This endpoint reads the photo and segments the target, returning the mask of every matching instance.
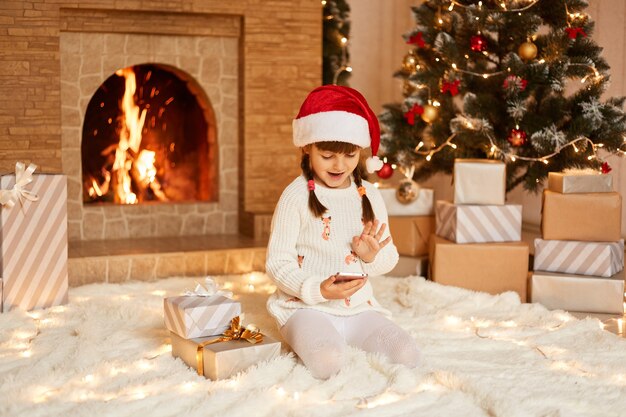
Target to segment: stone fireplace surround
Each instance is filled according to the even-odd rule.
[[[65,0],[0,1],[0,128],[0,171],[12,172],[16,161],[37,163],[39,172],[66,174],[69,178],[70,286],[99,281],[119,282],[131,279],[153,279],[176,274],[190,276],[217,273],[240,273],[263,268],[264,245],[246,238],[267,227],[267,221],[283,188],[298,174],[298,154],[291,144],[291,120],[305,94],[321,82],[321,4],[304,0],[240,0],[232,3],[219,0],[86,0],[79,2]],[[147,62],[171,65],[192,77],[208,96],[218,121],[219,201],[214,203],[159,205],[137,207],[93,207],[81,207],[80,156],[81,118],[94,89],[118,68]],[[219,72],[207,69],[219,62]],[[77,52],[92,57],[78,60]],[[128,222],[143,224],[135,229]],[[201,229],[204,236],[192,236]],[[148,236],[136,240],[136,233]],[[212,78],[219,74],[221,83]]]

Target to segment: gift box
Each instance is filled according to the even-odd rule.
[[[409,256],[420,256],[428,253],[428,241],[435,228],[435,220],[434,216],[391,216],[389,219],[389,230],[395,245],[400,255]]]
[[[252,344],[245,340],[230,340],[201,346],[205,343],[217,339],[212,337],[185,339],[171,331],[172,355],[181,359],[189,366],[196,370],[199,374],[214,380],[227,378],[260,362],[270,360],[280,355],[281,343],[265,335],[261,342]]]
[[[164,308],[165,326],[171,331],[186,339],[216,335],[219,335],[229,328],[231,320],[242,312],[240,303],[221,295],[208,297],[193,295],[182,295],[184,296],[169,297],[164,299]]]
[[[590,173],[586,171],[574,171],[563,173],[548,172],[548,189],[555,192],[562,193],[588,193],[609,192],[613,191],[612,174]]]
[[[432,189],[420,189],[418,197],[413,201],[407,204],[400,202],[396,196],[397,189],[390,188],[388,189],[379,189],[380,192],[385,204],[389,216],[429,216],[433,214],[434,198],[434,193]]]
[[[421,256],[414,257],[404,256],[399,256],[399,260],[394,269],[387,273],[386,276],[400,277],[413,276],[427,276],[428,257],[426,254]]]
[[[552,272],[537,271],[533,273],[531,285],[531,299],[533,303],[539,303],[550,309],[557,309],[580,312],[595,313],[623,314],[624,288],[624,272],[623,270],[608,278],[599,277],[592,277],[581,275],[552,273]]]
[[[542,230],[542,238],[546,240],[568,240],[602,242],[618,242],[621,238],[621,210],[622,200],[620,194],[616,192],[600,193],[565,194],[544,189],[543,198],[541,226]]]
[[[436,204],[436,223],[435,234],[457,243],[479,243],[496,242],[521,241],[522,205],[456,205],[446,201],[439,200]]]
[[[430,258],[429,277],[432,281],[442,284],[495,294],[507,291],[514,291],[518,293],[522,302],[526,301],[527,291],[529,252],[528,244],[521,242],[458,244],[438,236],[431,236],[430,245]]]
[[[67,303],[68,296],[68,281],[67,198],[67,180],[65,175],[47,174],[33,174],[36,167],[31,164],[28,168],[19,162],[16,167],[16,174],[0,176],[0,201],[2,205],[0,212],[1,269],[0,274],[3,278],[2,311],[9,311],[16,308],[27,310],[38,309]]]
[[[534,244],[535,248],[534,257],[534,270],[606,277],[612,276],[624,268],[624,240],[622,239],[618,242],[589,242],[535,239]]]
[[[505,165],[502,161],[483,159],[455,159],[454,166],[454,204],[470,204],[501,205],[505,203],[506,178]]]

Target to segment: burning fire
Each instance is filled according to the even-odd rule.
[[[135,101],[135,94],[137,90],[136,76],[132,68],[117,70],[116,75],[125,77],[125,89],[121,105],[122,114],[120,119],[122,127],[119,134],[119,142],[115,145],[110,146],[102,151],[102,155],[114,155],[114,160],[111,172],[103,170],[104,181],[101,185],[93,178],[91,178],[91,186],[88,191],[89,196],[93,198],[107,194],[109,189],[113,190],[115,202],[121,204],[137,204],[141,200],[132,189],[133,184],[140,191],[140,195],[149,188],[160,201],[168,201],[167,197],[162,190],[161,185],[157,177],[157,169],[155,165],[155,152],[146,149],[140,150],[142,136],[147,110],[139,107]]]

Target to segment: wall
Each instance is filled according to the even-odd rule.
[[[415,23],[410,7],[421,3],[416,0],[359,0],[350,2],[352,23],[350,41],[351,62],[353,69],[350,84],[364,93],[376,113],[380,112],[384,103],[402,101],[401,84],[392,77],[394,71],[398,69],[408,48],[401,35],[414,27]],[[626,2],[610,0],[590,0],[587,12],[596,23],[595,31],[591,36],[604,50],[603,55],[611,67],[611,83],[604,97],[626,95],[626,66],[624,62],[626,55]],[[541,206],[541,194],[529,194],[519,187],[508,194],[509,202],[523,204],[524,222],[527,229],[538,230]],[[607,160],[613,168],[615,190],[626,196],[626,160],[617,156],[608,156]],[[425,185],[434,187],[438,199],[451,199],[452,193],[450,176],[441,175],[428,181]],[[626,221],[622,221],[622,235],[626,235]],[[626,211],[626,207],[622,206],[622,219]]]

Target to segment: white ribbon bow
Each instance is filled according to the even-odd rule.
[[[34,193],[24,189],[25,186],[32,182],[33,178],[32,176],[37,166],[30,163],[27,169],[23,162],[16,162],[16,182],[12,189],[4,190],[0,190],[0,205],[5,206],[8,208],[12,208],[18,200],[22,205],[24,199],[32,201],[38,201],[38,196]]]
[[[192,296],[213,297],[222,296],[228,298],[232,298],[233,293],[229,291],[218,290],[218,285],[214,282],[212,278],[206,277],[204,281],[204,286],[202,283],[198,283],[193,291],[188,290],[183,294],[186,296]]]

